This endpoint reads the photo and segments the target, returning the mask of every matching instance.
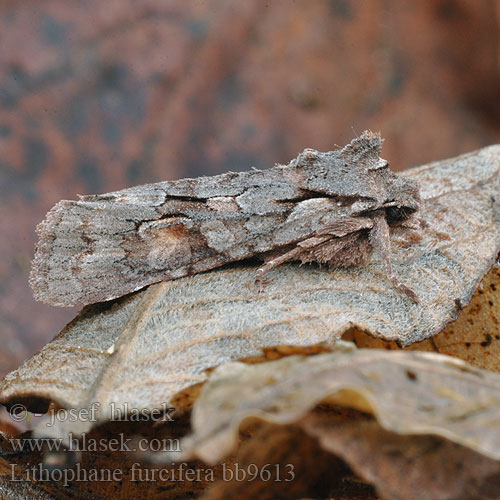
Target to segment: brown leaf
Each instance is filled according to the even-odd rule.
[[[31,494],[21,498],[45,498],[44,492],[51,498],[62,500],[78,498],[84,500],[117,498],[130,500],[152,498],[164,500],[184,498],[196,498],[200,495],[221,476],[221,466],[209,467],[196,461],[155,465],[142,462],[135,449],[155,448],[161,445],[177,447],[176,439],[185,433],[187,421],[180,420],[168,425],[152,426],[150,422],[111,422],[85,434],[78,443],[72,441],[73,452],[49,452],[49,446],[45,446],[42,452],[30,451],[30,443],[39,443],[31,435],[19,437],[25,439],[24,452],[12,450],[0,452],[0,498],[4,499],[2,487],[13,494],[23,490],[19,485],[32,490]]]
[[[358,475],[375,486],[382,497],[387,500],[419,500],[423,499],[442,500],[455,499],[459,500],[476,499],[492,500],[500,498],[500,462],[481,455],[469,449],[436,436],[401,435],[384,430],[374,421],[356,421],[348,423],[340,423],[330,416],[320,416],[312,414],[304,419],[301,425],[309,435],[317,437],[322,447],[346,461]]]
[[[69,498],[68,496],[64,496],[64,490],[62,486],[59,488],[56,486],[41,482],[39,483],[33,482],[26,479],[26,468],[15,463],[11,462],[0,456],[0,497],[3,500],[30,500],[34,499],[43,500],[59,500]],[[78,500],[90,500],[77,491],[73,491],[71,498]],[[92,500],[99,500],[96,496]]]
[[[240,477],[240,481],[219,481],[204,495],[203,500],[233,498],[299,498],[299,493],[311,498],[373,500],[379,497],[365,482],[372,483],[385,500],[446,500],[452,498],[459,500],[474,499],[492,500],[500,498],[500,463],[438,436],[422,435],[401,435],[382,429],[377,422],[363,414],[355,412],[341,412],[339,407],[323,404],[295,424],[279,425],[260,420],[242,425],[239,438],[243,440],[231,461],[244,471],[251,463],[264,470],[267,463],[283,471],[294,470],[294,480],[290,482],[267,482],[267,489],[259,479],[249,482]],[[327,449],[332,455],[324,455]],[[301,458],[293,460],[297,454]]]
[[[68,456],[58,455],[56,462],[53,455],[48,458],[53,467],[45,470],[41,453],[4,453],[0,458],[0,496],[10,494],[15,499],[35,498],[86,499],[121,498],[131,500],[147,498],[164,499],[197,498],[205,493],[204,499],[277,499],[299,498],[306,495],[315,498],[362,500],[375,500],[374,491],[369,485],[354,477],[353,472],[341,459],[320,447],[315,437],[311,437],[298,426],[282,426],[259,422],[246,427],[242,434],[241,444],[236,455],[213,467],[196,461],[164,464],[145,463],[138,454],[120,451],[116,452],[104,449],[94,451],[89,448],[94,440],[111,449],[110,443],[122,436],[136,436],[128,446],[136,446],[139,438],[153,445],[181,434],[183,422],[170,426],[153,427],[145,422],[139,424],[109,423],[89,432],[80,443],[82,450],[73,462],[68,462]],[[108,470],[117,474],[117,480],[105,481]],[[102,475],[93,481],[84,479],[97,472]],[[65,487],[64,478],[68,479]]]
[[[500,323],[500,303],[499,299],[500,281],[500,266],[492,266],[492,268],[482,281],[469,305],[461,312],[457,320],[447,325],[444,330],[435,336],[422,342],[403,348],[403,350],[414,350],[436,352],[456,357],[465,361],[477,367],[494,371],[500,371],[500,337],[498,327]],[[363,347],[393,349],[401,349],[396,342],[387,343],[380,339],[374,338],[356,329],[352,329],[343,335],[342,339],[354,341],[358,347]]]
[[[318,498],[360,500],[376,500],[375,494],[372,488],[360,480],[352,482],[353,473],[345,463],[336,456],[322,449],[316,439],[311,437],[298,425],[281,426],[265,422],[257,422],[253,427],[250,437],[241,444],[234,458],[226,462],[225,467],[228,472],[225,479],[219,481],[203,495],[203,500],[247,499],[272,500],[301,498],[305,496],[309,498]]]
[[[500,245],[500,224],[497,217],[499,189],[500,147],[493,146],[468,155],[415,169],[407,174],[420,182],[425,202],[425,228],[420,240],[412,243],[394,237],[393,261],[396,272],[403,281],[410,283],[421,299],[419,306],[395,290],[386,279],[380,260],[376,256],[364,267],[353,270],[326,270],[311,266],[287,265],[270,273],[268,287],[259,295],[254,285],[255,268],[238,266],[159,284],[116,301],[88,307],[38,354],[0,382],[0,402],[12,404],[21,400],[33,410],[46,411],[49,400],[64,408],[86,408],[95,403],[101,404],[95,422],[80,422],[71,427],[74,432],[85,432],[93,425],[109,420],[112,402],[119,407],[126,403],[130,408],[158,408],[184,388],[206,381],[207,369],[238,359],[259,356],[265,348],[284,345],[304,347],[323,343],[331,346],[345,331],[354,326],[375,336],[407,345],[435,334],[458,315],[459,309],[469,301],[475,289],[496,258]]]
[[[212,464],[231,452],[235,445],[236,432],[241,422],[248,417],[258,417],[275,423],[286,424],[294,423],[325,398],[341,405],[372,413],[383,428],[392,432],[417,435],[434,434],[466,447],[492,459],[500,460],[500,375],[474,368],[463,362],[450,357],[432,353],[410,352],[390,352],[373,349],[355,349],[350,343],[345,349],[306,358],[293,356],[275,362],[252,365],[234,362],[216,369],[203,389],[193,409],[192,418],[193,435],[185,440],[182,449],[185,456],[195,455]]]

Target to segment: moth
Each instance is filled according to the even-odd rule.
[[[323,153],[307,148],[287,165],[277,165],[267,170],[256,170],[149,184],[100,195],[81,196],[75,201],[63,200],[56,204],[37,227],[39,238],[29,280],[36,299],[57,306],[70,306],[110,300],[163,280],[170,280],[209,270],[228,263],[251,258],[261,259],[264,263],[255,276],[259,285],[265,273],[287,261],[314,262],[335,267],[360,266],[375,249],[383,259],[387,277],[398,291],[417,301],[415,293],[399,281],[392,270],[390,234],[397,227],[405,230],[418,227],[422,203],[417,184],[390,171],[387,162],[380,157],[383,140],[379,134],[366,131],[343,148]]]

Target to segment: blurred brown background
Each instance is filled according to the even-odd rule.
[[[35,226],[55,202],[85,194],[114,190],[141,183],[258,167],[265,168],[276,162],[286,162],[307,146],[325,151],[344,144],[367,127],[381,132],[386,139],[384,155],[397,170],[466,152],[500,140],[499,4],[494,0],[251,0],[247,1],[225,0],[3,0],[0,4],[0,177],[1,196],[0,325],[0,375],[14,368],[56,334],[77,312],[35,303],[26,280],[36,238]]]

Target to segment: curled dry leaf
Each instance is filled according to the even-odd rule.
[[[227,465],[235,472],[237,463],[239,471],[262,471],[249,481],[250,473],[244,481],[241,473],[239,478],[228,476],[226,481],[218,481],[202,496],[203,500],[249,499],[270,500],[309,498],[310,499],[325,499],[378,500],[372,487],[357,478],[343,460],[320,445],[315,437],[309,436],[307,431],[297,425],[281,426],[262,421],[254,423],[241,434],[242,440],[235,455]]]
[[[291,425],[279,425],[260,420],[242,426],[238,448],[231,460],[244,470],[251,464],[264,469],[268,463],[280,471],[288,471],[293,467],[294,481],[264,482],[258,477],[252,481],[218,481],[206,493],[202,500],[221,500],[229,498],[289,499],[299,497],[299,493],[313,499],[392,500],[470,500],[492,500],[500,498],[500,462],[483,456],[469,449],[437,436],[425,435],[401,435],[384,430],[370,416],[354,411],[346,411],[331,405],[321,404],[305,417]],[[375,485],[380,497],[370,485]]]
[[[500,266],[495,265],[484,278],[470,303],[460,314],[457,320],[447,325],[443,331],[431,338],[404,348],[399,347],[396,342],[387,343],[380,339],[374,338],[356,329],[351,329],[342,336],[343,340],[351,340],[359,347],[412,350],[435,352],[456,357],[465,361],[477,367],[498,372],[500,371],[500,334],[499,330],[500,318]]]
[[[374,421],[361,421],[341,422],[330,416],[320,416],[313,414],[304,418],[300,425],[309,435],[317,438],[324,449],[345,460],[360,477],[374,485],[384,500],[420,500],[424,499],[441,500],[458,499],[492,500],[500,498],[500,463],[471,450],[437,436],[400,435],[383,429]]]
[[[108,421],[112,405],[133,408],[158,408],[181,390],[206,380],[206,369],[238,359],[261,355],[263,349],[272,346],[309,346],[319,344],[331,345],[348,329],[355,327],[376,337],[406,345],[431,337],[456,317],[496,258],[500,247],[499,196],[500,146],[493,146],[470,154],[415,169],[406,174],[420,183],[424,200],[425,228],[415,234],[415,241],[409,242],[396,235],[393,239],[393,262],[397,275],[412,286],[421,300],[418,305],[393,289],[377,256],[361,268],[350,270],[330,270],[309,266],[286,265],[269,273],[269,282],[262,294],[255,291],[255,267],[233,267],[151,286],[146,290],[114,301],[88,307],[38,354],[0,382],[0,402],[10,404],[21,401],[31,409],[46,411],[49,400],[64,408],[86,408],[95,403],[101,404],[95,422],[76,422],[71,432],[85,432],[92,425]]]
[[[463,362],[450,357],[432,353],[410,352],[390,352],[374,349],[357,349],[353,347],[306,358],[293,355],[278,361],[256,365],[233,362],[216,369],[203,389],[193,408],[192,419],[193,435],[184,440],[183,452],[187,456],[196,456],[210,463],[218,461],[234,448],[238,429],[242,421],[249,417],[258,417],[275,423],[288,424],[298,421],[320,402],[326,399],[335,403],[372,413],[383,428],[401,434],[434,434],[466,447],[495,460],[500,460],[500,375],[474,368]]]

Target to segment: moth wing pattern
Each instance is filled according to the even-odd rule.
[[[336,243],[337,260],[330,259],[334,265],[343,265],[340,249],[347,241],[361,238],[367,222],[362,213],[379,210],[391,196],[391,189],[398,189],[395,175],[380,158],[381,136],[368,131],[340,150],[324,153],[306,149],[287,165],[277,165],[267,170],[257,170],[144,185],[101,195],[82,196],[76,201],[63,200],[54,206],[37,229],[39,238],[29,280],[36,299],[58,306],[86,304],[113,299],[159,281],[173,279],[211,269],[227,263],[278,251],[285,253],[293,247],[302,248],[304,254],[297,260],[318,261],[332,255]],[[321,257],[320,251],[305,253],[308,238],[327,238],[331,249]],[[367,247],[356,262],[371,249]]]
[[[46,218],[38,227],[39,240],[29,280],[37,298],[55,305],[69,306],[78,303],[91,303],[121,296],[163,279],[171,279],[212,268],[225,262],[232,247],[239,246],[244,234],[233,230],[237,226],[242,226],[249,218],[235,204],[232,197],[223,195],[200,199],[179,195],[171,198],[166,192],[170,186],[162,183],[155,185],[143,186],[105,195],[84,197],[77,201],[61,201],[47,214]],[[264,231],[267,219],[277,220],[269,209],[256,229]]]

